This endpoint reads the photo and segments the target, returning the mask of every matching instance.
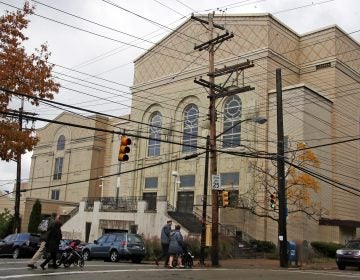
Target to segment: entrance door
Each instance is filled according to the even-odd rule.
[[[89,243],[87,242],[89,242],[89,237],[91,228],[91,224],[93,223],[86,222],[85,235],[85,242]]]
[[[185,192],[178,192],[177,209],[178,212],[187,213],[191,213],[193,212],[194,198],[194,192],[192,191],[189,191]]]

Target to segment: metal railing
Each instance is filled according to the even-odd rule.
[[[130,212],[137,212],[138,206],[138,201],[142,200],[142,198],[140,197],[128,197],[124,198],[114,197],[104,197],[100,198],[100,211],[105,211],[103,212],[109,211]]]
[[[138,201],[147,201],[145,211],[156,211],[156,207],[157,201],[166,201],[166,196],[157,196],[156,199],[151,199],[147,200],[142,197],[136,196],[131,196],[129,197],[86,197],[82,199],[85,201],[85,211],[93,211],[94,204],[95,200],[100,202],[100,211],[106,212],[107,211],[131,212],[136,212],[138,209]]]
[[[69,216],[70,218],[76,215],[79,211],[79,205],[76,206],[76,207],[69,212]]]

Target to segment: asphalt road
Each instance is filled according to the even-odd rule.
[[[26,267],[27,259],[16,260],[0,258],[0,280],[5,279],[38,279],[67,280],[71,279],[82,280],[102,279],[111,280],[127,279],[132,280],[150,280],[154,279],[161,280],[179,280],[184,279],[195,280],[240,280],[279,280],[283,279],[300,280],[321,280],[360,279],[360,272],[356,269],[348,269],[344,271],[332,270],[312,270],[290,269],[262,268],[205,268],[183,269],[166,269],[161,266],[158,267],[153,264],[133,264],[129,262],[110,263],[101,261],[94,261],[86,262],[83,269],[73,266],[67,269],[62,267],[56,270],[50,268],[44,271],[39,268],[32,270]]]

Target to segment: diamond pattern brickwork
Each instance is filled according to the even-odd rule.
[[[160,42],[160,44],[153,48],[136,64],[136,68],[134,80],[134,85],[168,76],[182,71],[191,69],[200,65],[204,65],[208,64],[208,57],[206,52],[194,51],[195,42],[199,44],[208,40],[208,36],[205,29],[201,26],[193,24],[190,24],[185,26]]]
[[[301,41],[299,52],[300,64],[304,64],[316,61],[335,56],[335,40],[333,34],[322,35],[317,34],[312,36],[305,36]]]
[[[337,58],[359,73],[360,75],[360,50],[359,45],[352,41],[347,38],[347,37],[340,33],[341,34],[337,34],[338,39],[336,43],[336,50]]]
[[[316,32],[300,37],[270,17],[266,16],[232,16],[225,21],[221,18],[215,19],[217,24],[225,24],[226,29],[234,33],[234,38],[224,42],[216,50],[215,63],[231,58],[241,56],[262,49],[270,49],[297,65],[312,63],[336,56],[355,70],[360,72],[360,65],[358,61],[360,57],[360,51],[357,44],[349,39],[340,32],[335,36],[337,28]],[[209,37],[205,27],[194,21],[189,21],[168,36],[136,62],[134,85],[140,84],[178,74],[196,68],[202,67],[207,68],[208,64],[208,54],[206,50],[202,51],[194,50],[194,46],[208,41]],[[224,32],[215,29],[216,36]]]

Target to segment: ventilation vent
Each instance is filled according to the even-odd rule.
[[[331,67],[331,63],[329,62],[325,63],[317,65],[316,66],[316,70],[327,68]]]

